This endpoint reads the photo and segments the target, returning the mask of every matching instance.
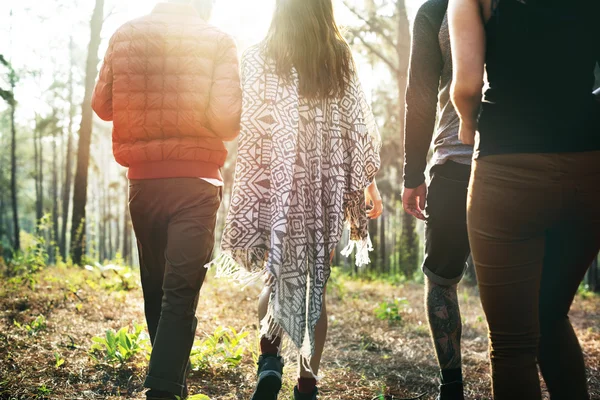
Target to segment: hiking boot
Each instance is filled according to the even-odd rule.
[[[258,378],[256,388],[251,400],[276,400],[282,385],[282,376],[284,364],[283,360],[280,356],[270,355],[260,355],[258,363]]]
[[[171,393],[167,392],[151,389],[146,392],[146,400],[179,400],[177,396]]]
[[[457,381],[458,382],[453,382],[446,384],[440,385],[440,393],[437,400],[464,400],[464,391],[463,382]]]
[[[313,392],[314,393],[308,394],[299,392],[298,387],[299,386],[295,386],[294,389],[294,400],[317,400],[318,389],[316,387]]]

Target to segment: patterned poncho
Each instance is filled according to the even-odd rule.
[[[234,275],[246,282],[267,273],[273,286],[268,314],[261,324],[262,335],[270,336],[282,328],[306,361],[313,354],[315,326],[321,314],[324,288],[330,274],[330,254],[340,242],[345,222],[351,231],[351,242],[342,254],[349,255],[356,246],[356,264],[363,265],[369,262],[368,253],[372,248],[368,233],[364,190],[372,181],[380,166],[379,153],[380,140],[372,113],[356,75],[349,81],[343,97],[330,99],[307,99],[299,94],[297,72],[285,79],[275,74],[275,64],[265,58],[263,45],[256,45],[244,54],[242,64],[243,114],[232,198],[222,242],[222,255],[212,263],[218,267],[218,275]]]

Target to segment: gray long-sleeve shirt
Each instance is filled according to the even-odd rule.
[[[427,165],[427,157],[434,133],[434,153],[431,161],[432,165],[442,164],[449,160],[462,164],[471,164],[473,147],[462,144],[458,137],[460,122],[450,98],[450,89],[452,81],[452,59],[446,11],[449,0],[428,0],[420,8],[414,20],[408,84],[406,95],[405,136],[405,154],[404,185],[408,188],[414,188],[425,182],[425,172]]]

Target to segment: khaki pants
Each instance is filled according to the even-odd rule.
[[[174,179],[130,180],[130,196],[129,203],[133,226],[137,237],[140,259],[141,279],[144,297],[146,318],[153,348],[145,387],[169,392],[180,396],[184,396],[187,366],[197,324],[195,314],[200,290],[206,274],[205,266],[211,259],[213,249],[216,219],[221,200],[221,189],[200,179],[190,178],[172,178]]]
[[[473,258],[476,268],[482,303],[489,324],[494,399],[535,400],[541,397],[536,361],[540,367],[552,399],[588,399],[584,363],[581,349],[568,317],[569,310],[581,280],[600,248],[600,152],[564,154],[519,154],[490,156],[477,160],[474,164],[468,199],[468,229]]]

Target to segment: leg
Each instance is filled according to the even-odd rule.
[[[543,376],[553,399],[585,400],[589,398],[587,387],[585,367],[582,351],[575,333],[568,317],[569,310],[580,283],[599,248],[600,232],[587,229],[580,230],[565,223],[547,234],[547,248],[540,294],[540,317],[541,335],[538,359]],[[569,368],[565,369],[566,364]]]
[[[460,311],[458,302],[457,289],[457,285],[448,286],[438,285],[429,278],[426,278],[426,305],[428,316],[428,320],[439,364],[444,376],[444,371],[461,369],[461,350],[460,343],[462,328]]]
[[[468,183],[468,174],[451,174],[452,170],[457,168],[457,164],[436,166],[433,171],[433,177],[428,191],[425,254],[423,269],[426,278],[425,297],[425,304],[433,342],[441,373],[442,383],[440,399],[463,399],[461,353],[461,342],[462,325],[457,293],[457,285],[466,270],[466,261],[470,252],[466,222],[466,207]],[[464,168],[469,172],[469,166],[458,166]],[[455,167],[447,171],[446,167]]]
[[[323,292],[323,299],[321,315],[315,327],[315,351],[310,361],[310,365],[314,375],[318,375],[322,354],[324,350],[328,329],[328,318],[326,306],[326,288]],[[299,376],[302,378],[307,378],[311,379],[315,377],[300,363],[299,368]]]
[[[540,296],[540,312],[541,338],[538,358],[541,370],[552,399],[584,400],[589,398],[583,354],[577,338],[568,317],[568,313],[574,297],[587,269],[600,249],[600,189],[597,183],[600,179],[600,161],[595,157],[581,163],[585,169],[576,173],[580,178],[575,187],[574,204],[569,204],[565,211],[568,215],[564,220],[546,234],[547,246]],[[577,158],[590,156],[580,154]]]
[[[476,161],[469,194],[468,223],[470,242],[477,274],[483,308],[488,321],[490,336],[493,392],[495,400],[540,400],[541,396],[536,360],[539,337],[539,293],[545,244],[545,231],[558,213],[560,198],[560,187],[553,186],[551,179],[545,180],[551,168],[544,165],[545,157],[511,155],[486,158]]]
[[[326,303],[326,286],[323,288],[321,312],[320,316],[315,326],[315,345],[314,352],[309,362],[311,371],[308,371],[302,362],[298,362],[298,384],[295,389],[295,398],[304,398],[308,396],[313,399],[317,391],[316,386],[317,382],[315,376],[318,375],[322,356],[327,336],[328,328],[328,317]],[[331,252],[329,261],[331,265],[335,251]]]
[[[273,290],[273,277],[268,277],[265,282],[265,285],[259,296],[258,310],[259,326],[267,315],[271,294]],[[282,332],[280,331],[275,333],[274,337],[268,338],[265,336],[261,337],[260,342],[260,350],[262,355],[268,355],[279,356],[280,351]]]
[[[163,294],[162,288],[165,268],[165,254],[167,242],[167,220],[160,214],[160,208],[145,201],[145,197],[149,188],[149,182],[139,181],[132,181],[130,185],[130,199],[129,203],[132,223],[137,238],[140,266],[141,282],[143,291],[145,315],[152,345],[154,342],[161,313],[161,306]]]
[[[265,336],[260,338],[260,350],[261,354],[258,361],[257,384],[251,400],[276,400],[282,384],[283,364],[283,358],[279,356],[281,343],[281,338],[282,332],[277,332],[273,337],[269,338]],[[258,308],[259,323],[260,325],[268,313],[269,302],[273,288],[273,277],[268,277],[265,282],[265,285],[259,297]]]
[[[165,273],[163,288],[164,294],[160,319],[156,338],[151,356],[149,370],[145,386],[157,390],[173,393],[181,397],[184,391],[188,361],[195,334],[197,322],[195,314],[199,293],[207,271],[204,266],[210,261],[214,244],[214,233],[216,217],[220,202],[220,189],[198,179],[175,180],[167,190],[176,197],[170,199],[171,218],[169,223]]]

